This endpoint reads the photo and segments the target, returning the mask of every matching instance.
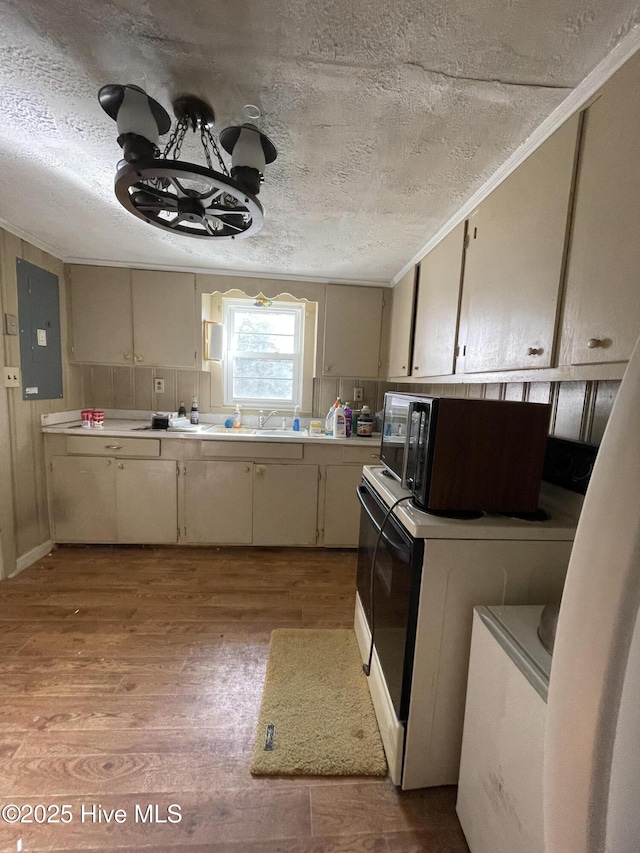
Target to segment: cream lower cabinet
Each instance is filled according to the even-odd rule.
[[[341,547],[356,547],[358,543],[360,520],[360,505],[356,495],[356,490],[362,479],[362,467],[354,465],[326,465],[323,534],[323,542],[324,546]]]
[[[248,461],[203,461],[190,461],[185,465],[184,543],[196,544],[287,546],[317,545],[318,465],[259,463]]]
[[[184,538],[186,542],[196,544],[251,544],[253,537],[253,483],[254,463],[247,461],[209,461],[199,460],[188,462],[185,467]]]
[[[302,464],[255,464],[254,470],[253,513],[253,545],[315,545],[318,539],[317,522],[318,500],[318,466]]]
[[[177,542],[177,489],[176,462],[160,460],[120,460],[96,456],[54,456],[51,461],[51,497],[54,541],[59,542],[160,544]]]
[[[116,543],[116,493],[114,460],[110,458],[94,457],[54,456],[51,461],[51,477],[50,486],[52,513],[52,537],[55,542]]]
[[[116,540],[120,543],[175,543],[177,539],[177,466],[175,461],[163,460],[143,460],[128,459],[115,461],[116,469]]]

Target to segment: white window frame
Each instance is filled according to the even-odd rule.
[[[223,318],[226,334],[225,354],[223,365],[224,406],[232,406],[237,404],[254,409],[275,408],[279,411],[293,411],[294,407],[302,405],[304,354],[305,304],[275,300],[269,308],[259,308],[254,306],[254,299],[241,299],[223,298]],[[267,311],[293,314],[295,319],[294,336],[294,353],[281,354],[277,353],[245,352],[240,355],[235,352],[235,313],[240,310],[244,312],[249,311],[257,313]],[[292,400],[272,399],[261,399],[233,396],[233,383],[234,367],[236,358],[293,360]]]

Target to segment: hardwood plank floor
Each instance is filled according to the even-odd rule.
[[[354,552],[293,549],[106,547],[61,547],[16,578],[0,583],[0,806],[12,803],[26,810],[37,805],[68,806],[73,819],[67,823],[0,823],[0,851],[76,853],[242,853],[468,853],[455,813],[455,788],[401,792],[387,780],[372,778],[253,778],[248,771],[271,631],[277,627],[352,627],[356,571]],[[170,804],[180,805],[182,821],[168,822]]]

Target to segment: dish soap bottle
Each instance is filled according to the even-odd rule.
[[[346,426],[345,411],[340,401],[338,401],[338,404],[334,410],[333,437],[336,438],[346,438]]]
[[[185,401],[181,401],[180,404],[178,411],[178,417],[182,417],[186,418],[187,414],[186,409],[184,402]]]
[[[352,427],[353,411],[350,405],[347,401],[344,406],[345,417],[346,437],[350,437],[352,432]]]
[[[191,407],[190,416],[190,423],[194,425],[198,424],[199,417],[198,410],[198,405],[196,397],[194,395]]]
[[[234,412],[233,419],[233,428],[239,429],[242,425],[241,405],[237,404]]]
[[[300,431],[300,419],[299,415],[300,407],[295,405],[294,409],[294,413],[293,417],[292,426],[293,431]]]

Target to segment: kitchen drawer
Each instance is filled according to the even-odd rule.
[[[145,438],[119,438],[111,436],[68,436],[66,445],[67,453],[74,454],[121,457],[160,457],[160,440]]]
[[[375,464],[380,459],[380,449],[379,440],[375,440],[370,447],[358,446],[342,446],[342,462],[347,463]]]
[[[236,441],[218,441],[214,440],[202,442],[202,456],[208,458],[233,458],[253,461],[267,459],[303,459],[303,444],[299,442],[263,442],[244,439],[240,439]]]

